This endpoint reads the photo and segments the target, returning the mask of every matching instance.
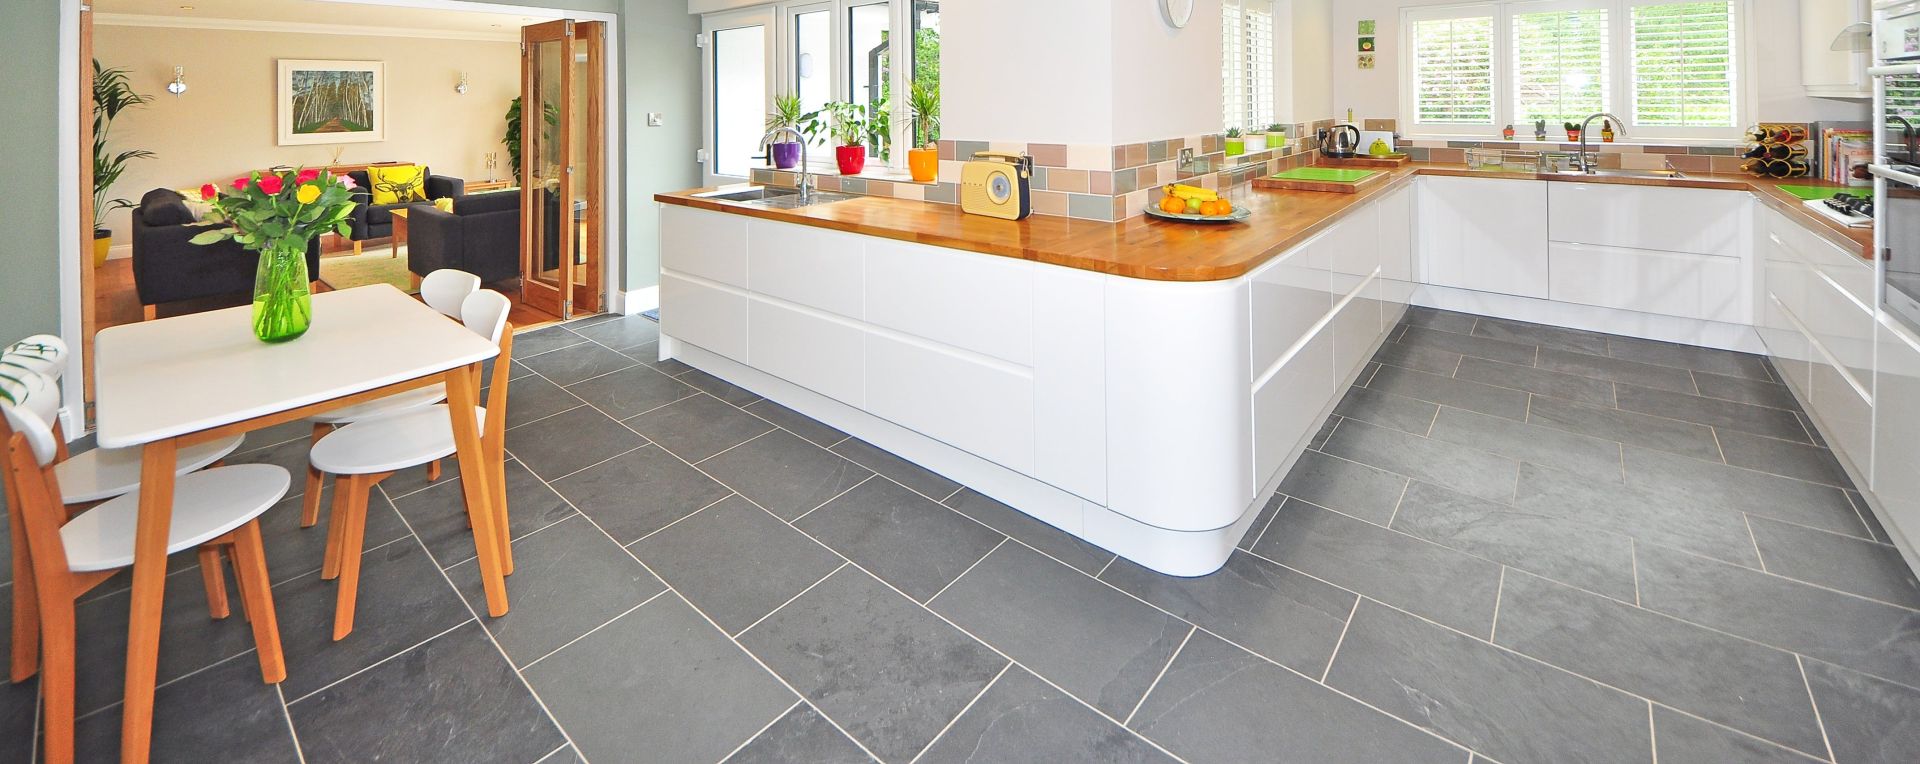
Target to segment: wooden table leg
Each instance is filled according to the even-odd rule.
[[[166,548],[170,526],[178,445],[172,438],[146,444],[143,449],[130,598],[130,610],[122,720],[121,760],[125,764],[143,764],[148,761],[167,561]]]
[[[476,542],[476,551],[490,617],[505,615],[509,608],[499,544],[492,540],[501,532],[493,505],[495,473],[487,464],[487,454],[480,441],[477,414],[477,387],[474,381],[479,364],[449,371],[444,376],[448,394],[449,411],[459,465],[462,489]]]

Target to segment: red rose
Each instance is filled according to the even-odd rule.
[[[209,183],[202,186],[200,191],[203,201],[209,201],[215,198],[218,194],[218,190],[214,185]]]
[[[320,173],[317,169],[304,169],[297,174],[296,183],[301,184],[309,183],[319,177]]]
[[[231,186],[237,191],[244,191],[250,182],[250,178],[246,177],[240,177],[233,180]]]
[[[283,180],[281,176],[277,174],[270,174],[260,178],[259,183],[259,187],[262,192],[269,195],[276,195],[283,190]]]

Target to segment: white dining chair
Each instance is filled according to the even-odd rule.
[[[43,664],[40,668],[44,734],[41,746],[45,762],[72,762],[77,629],[75,607],[78,598],[133,563],[139,501],[138,491],[112,499],[69,519],[58,497],[62,495],[55,459],[57,448],[50,421],[59,404],[47,377],[29,372],[38,382],[15,377],[0,380],[0,404],[7,426],[4,469],[13,488],[9,514],[17,533],[22,533],[32,575],[14,583],[16,599],[29,590],[34,604],[25,630]],[[257,649],[263,681],[278,684],[286,675],[258,518],[285,495],[292,479],[288,471],[275,465],[253,464],[215,468],[183,475],[174,482],[174,505],[166,548],[168,554],[211,545],[230,548]],[[22,637],[22,623],[14,622],[16,644]],[[158,613],[134,614],[134,618],[158,618]]]
[[[70,455],[57,418],[61,398],[59,384],[71,356],[65,343],[52,335],[35,335],[0,350],[0,375],[19,382],[30,375],[40,378],[30,384],[45,386],[32,392],[51,412],[46,416],[55,448],[53,468],[61,491],[58,498],[70,516],[97,502],[121,496],[137,489],[141,481],[141,448],[96,449]],[[184,475],[212,465],[234,452],[244,441],[242,434],[181,449],[177,454],[176,475]],[[229,614],[219,548],[212,545],[199,553],[212,617],[223,618]],[[9,513],[9,537],[15,581],[31,575],[18,514]],[[10,677],[13,682],[23,681],[34,673],[33,649],[16,638],[12,650]],[[25,588],[17,588],[12,599],[14,624],[32,619],[32,597]],[[9,475],[0,473],[0,483],[10,506],[14,505],[16,490]],[[7,436],[7,426],[0,422],[0,439]]]
[[[338,580],[333,640],[343,639],[352,630],[369,491],[394,472],[452,456],[457,451],[447,404],[440,404],[354,423],[328,433],[312,447],[309,462],[323,472],[335,475],[335,493],[328,523],[328,539],[321,578]],[[499,345],[487,398],[477,411],[481,433],[481,447],[494,484],[494,538],[473,537],[476,545],[497,544],[506,572],[512,570],[504,486],[504,425],[512,340],[511,325],[506,321],[510,305],[506,297],[492,290],[481,290],[466,298],[460,312],[465,326]]]
[[[313,425],[309,444],[317,444],[320,439],[337,427],[435,404],[446,400],[446,390],[443,384],[435,384],[331,411],[308,418]],[[481,280],[477,275],[454,269],[438,269],[426,275],[420,283],[420,296],[429,307],[456,320],[460,320],[463,301],[480,289]],[[320,506],[320,494],[323,481],[322,472],[310,465],[306,478],[301,527],[311,527],[317,523]],[[441,476],[438,462],[429,464],[429,480],[436,480]]]

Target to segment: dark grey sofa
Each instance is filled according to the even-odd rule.
[[[136,292],[150,319],[155,305],[165,303],[252,291],[259,255],[230,240],[207,245],[193,245],[190,240],[210,227],[192,224],[192,215],[178,192],[158,187],[142,196],[139,206],[132,210],[132,263]],[[317,281],[320,249],[318,236],[310,241],[306,256],[309,278]]]
[[[348,238],[357,244],[368,240],[392,236],[392,210],[407,207],[409,203],[373,205],[369,175],[364,169],[346,173],[356,184],[350,195],[356,205],[348,220],[351,230]],[[464,179],[435,175],[426,167],[425,192],[429,200],[441,198],[460,198],[464,193]]]

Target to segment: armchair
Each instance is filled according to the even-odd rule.
[[[423,276],[441,268],[451,268],[478,275],[483,283],[491,283],[519,277],[520,222],[520,193],[497,192],[455,197],[452,213],[444,212],[429,204],[413,204],[408,209],[408,268],[414,275]]]
[[[350,237],[356,254],[360,253],[364,241],[392,236],[393,227],[392,210],[406,207],[407,203],[373,205],[369,174],[365,169],[345,173],[354,181],[355,187],[350,194],[356,206],[348,219],[351,230]],[[464,193],[464,179],[432,174],[430,168],[426,170],[425,191],[429,200],[440,198],[460,198]]]

